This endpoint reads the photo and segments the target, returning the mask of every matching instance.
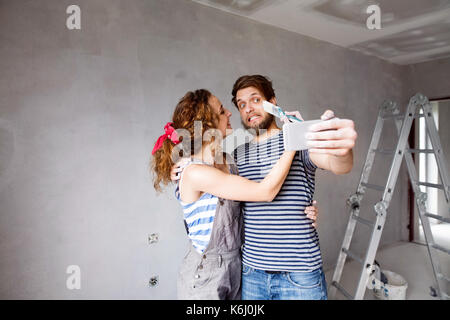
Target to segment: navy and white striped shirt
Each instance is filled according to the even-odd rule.
[[[192,159],[184,165],[175,191],[175,195],[182,207],[183,211],[183,215],[186,225],[188,233],[188,236],[197,252],[202,253],[206,250],[210,240],[212,232],[214,219],[218,201],[218,197],[208,193],[203,193],[199,199],[191,203],[182,202],[179,190],[179,186],[182,180],[184,171],[189,165],[194,163],[208,165],[203,162],[196,159]]]
[[[245,265],[258,269],[270,271],[305,272],[310,272],[322,266],[322,260],[319,245],[319,239],[316,230],[312,225],[312,220],[308,219],[303,210],[312,203],[315,185],[315,171],[317,167],[311,162],[308,150],[297,151],[288,175],[279,193],[272,202],[243,202],[243,208],[245,228],[245,241],[242,260]],[[255,181],[262,181],[284,152],[283,133],[281,129],[280,132],[260,143],[250,142],[239,146],[233,153],[234,160],[238,167],[240,176]]]

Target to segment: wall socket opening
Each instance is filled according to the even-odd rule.
[[[148,236],[148,240],[149,244],[153,244],[158,242],[159,240],[159,234],[157,233],[153,233]]]
[[[154,287],[158,285],[159,281],[159,277],[158,276],[155,276],[151,277],[149,281],[149,285],[150,287]]]

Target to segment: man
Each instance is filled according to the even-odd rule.
[[[336,174],[349,173],[353,165],[353,149],[357,136],[352,120],[334,118],[332,110],[328,110],[321,116],[322,120],[327,120],[313,126],[307,137],[310,149],[297,152],[288,175],[277,197],[271,202],[243,202],[245,238],[242,255],[243,268],[242,275],[242,300],[327,299],[326,285],[324,276],[317,232],[304,212],[306,207],[311,205],[314,193],[316,168],[328,170]],[[232,92],[232,101],[239,110],[242,123],[246,129],[253,131],[255,135],[253,140],[238,147],[233,153],[240,175],[249,179],[259,181],[263,179],[284,151],[283,142],[283,133],[277,125],[273,116],[264,111],[261,101],[266,100],[277,105],[275,94],[270,80],[262,75],[241,76],[235,83]],[[298,112],[286,112],[300,117]]]

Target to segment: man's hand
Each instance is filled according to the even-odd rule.
[[[347,119],[341,119],[334,117],[333,111],[327,110],[320,118],[325,121],[315,124],[310,127],[310,131],[307,135],[308,142],[307,143],[310,148],[308,152],[312,153],[327,154],[337,156],[344,156],[348,155],[354,146],[357,138],[357,134],[354,127],[354,121]]]
[[[170,177],[173,183],[180,179],[179,173],[182,171],[184,166],[188,160],[187,158],[181,158],[178,162],[173,165],[172,168]]]
[[[315,200],[314,199],[312,206],[309,206],[305,208],[305,213],[309,219],[313,220],[312,226],[315,228],[317,227],[317,223],[318,209],[316,206],[317,201]]]

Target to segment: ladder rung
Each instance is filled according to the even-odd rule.
[[[413,153],[434,153],[434,150],[432,149],[408,149],[408,152]]]
[[[352,252],[344,248],[342,248],[342,250],[346,255],[350,257],[356,261],[358,261],[361,265],[363,264],[363,260],[355,254]]]
[[[386,190],[385,189],[384,187],[380,186],[367,183],[361,183],[362,186],[372,189],[382,191]]]
[[[377,153],[386,154],[390,155],[395,153],[395,150],[389,149],[372,149],[372,151]]]
[[[340,284],[335,281],[333,281],[332,284],[334,286],[344,295],[347,299],[352,300],[354,299],[353,296],[352,296],[341,286],[340,285]]]
[[[405,116],[405,114],[390,114],[382,116],[382,119],[393,119],[391,118],[399,119],[403,119]],[[418,114],[413,117],[414,118],[420,118],[424,117],[424,114]]]
[[[438,215],[432,214],[427,212],[426,214],[425,212],[425,216],[435,219],[439,220],[443,222],[450,223],[450,218],[443,217]]]
[[[441,189],[444,189],[444,186],[441,184],[435,184],[431,183],[423,182],[418,181],[417,184],[420,185],[430,187]]]
[[[360,217],[356,215],[352,215],[353,218],[357,221],[370,227],[373,227],[374,225],[374,223],[370,221]]]

